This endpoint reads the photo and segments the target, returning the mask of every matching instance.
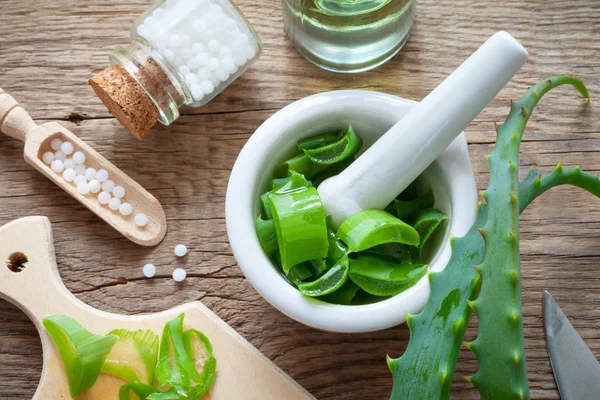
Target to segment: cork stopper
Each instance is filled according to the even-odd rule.
[[[148,94],[122,66],[117,64],[107,68],[91,78],[89,82],[96,94],[104,104],[112,115],[136,138],[141,139],[148,133],[159,117],[160,113],[156,106]]]

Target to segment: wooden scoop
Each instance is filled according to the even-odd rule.
[[[153,246],[159,243],[165,236],[167,227],[166,218],[164,211],[158,200],[137,183],[72,133],[56,122],[45,123],[38,126],[24,109],[17,103],[15,99],[0,88],[0,131],[25,143],[24,152],[25,161],[47,177],[85,206],[130,240],[144,246]],[[109,173],[109,178],[119,185],[125,188],[126,194],[125,199],[134,207],[134,212],[128,216],[124,216],[99,202],[96,194],[91,193],[87,195],[80,194],[74,184],[64,180],[61,173],[57,173],[42,161],[42,156],[46,151],[51,151],[51,141],[56,138],[73,143],[76,150],[84,153],[86,157],[86,166],[97,170],[104,169]],[[139,213],[147,215],[148,221],[144,227],[138,227],[134,222],[134,216]]]
[[[202,399],[221,400],[281,400],[305,400],[314,398],[216,315],[199,302],[192,302],[163,312],[145,315],[126,316],[104,312],[84,304],[66,289],[61,280],[57,269],[50,223],[46,217],[27,217],[12,222],[0,228],[0,297],[14,304],[27,314],[39,331],[43,350],[43,368],[39,385],[33,399],[70,399],[68,381],[62,361],[54,344],[41,322],[46,316],[64,314],[78,321],[83,327],[96,334],[106,334],[115,328],[136,329],[151,329],[160,336],[165,323],[185,312],[185,327],[192,327],[205,333],[214,346],[214,355],[217,360],[217,372],[211,391]]]

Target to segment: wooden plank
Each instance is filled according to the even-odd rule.
[[[3,0],[0,16],[0,85],[22,103],[40,123],[50,119],[65,119],[64,125],[149,190],[164,205],[170,232],[159,247],[145,250],[124,239],[86,209],[24,163],[19,142],[0,136],[0,225],[27,215],[48,215],[53,225],[59,270],[68,289],[84,302],[106,311],[133,314],[163,310],[193,300],[199,299],[319,399],[387,399],[392,386],[384,355],[399,356],[405,348],[410,332],[403,326],[372,334],[344,335],[319,332],[292,321],[268,305],[245,280],[232,255],[225,232],[224,199],[229,172],[241,147],[262,121],[278,109],[302,97],[327,90],[355,88],[382,91],[420,100],[492,33],[503,28],[516,36],[530,52],[531,60],[466,131],[479,189],[486,188],[488,176],[483,154],[492,150],[494,121],[501,122],[508,111],[507,101],[518,98],[526,87],[547,76],[568,73],[584,78],[594,99],[600,97],[600,4],[595,0],[536,0],[530,1],[418,0],[415,30],[405,49],[393,60],[377,70],[357,75],[339,75],[324,71],[303,60],[284,36],[280,1],[237,0],[263,40],[266,49],[258,63],[206,107],[182,110],[185,115],[169,128],[157,127],[141,142],[129,137],[96,98],[85,80],[108,64],[106,56],[115,45],[128,43],[128,26],[152,1],[58,0],[51,2]],[[522,216],[522,253],[526,348],[532,399],[558,399],[545,348],[541,322],[541,290],[549,289],[596,355],[600,356],[600,288],[597,271],[600,260],[600,201],[580,191],[560,187],[535,202]],[[581,165],[586,170],[600,173],[600,112],[594,100],[586,106],[572,89],[559,88],[542,101],[531,121],[522,148],[522,177],[531,163],[548,172],[561,158],[565,166]],[[41,370],[41,349],[35,328],[18,309],[2,301],[0,305],[0,399],[32,398]],[[475,371],[476,359],[463,349],[454,380],[453,399],[477,398],[477,394],[462,377]],[[170,278],[172,269],[185,264],[189,278],[179,287]],[[171,254],[174,244],[185,241],[192,251],[185,260],[178,260]],[[156,263],[159,275],[153,280],[143,279],[140,267],[146,262]]]

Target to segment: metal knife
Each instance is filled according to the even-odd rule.
[[[548,291],[544,291],[543,300],[543,314],[545,335],[550,361],[560,395],[563,400],[589,400],[600,399],[600,364]]]

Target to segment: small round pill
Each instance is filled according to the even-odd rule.
[[[53,164],[51,163],[55,160],[55,156],[53,152],[45,152],[42,157],[43,162],[48,165]]]
[[[120,199],[124,197],[125,195],[125,189],[121,186],[115,186],[113,190],[113,196]]]
[[[96,179],[97,172],[96,169],[92,168],[87,168],[85,171],[84,176],[85,174],[86,179],[91,180]]]
[[[230,74],[223,68],[218,68],[214,73],[215,77],[221,81],[222,82],[226,81],[229,78]]]
[[[85,176],[81,175],[77,175],[74,180],[74,183],[76,186],[83,182],[87,182]]]
[[[56,138],[51,141],[51,148],[55,151],[57,151],[61,149],[61,146],[63,142],[61,139],[57,138]]]
[[[196,60],[199,65],[206,65],[209,63],[209,59],[210,59],[208,54],[203,52],[201,52],[197,54],[195,58]]]
[[[181,74],[185,76],[186,74],[190,72],[190,68],[186,65],[180,65],[178,69]]]
[[[213,58],[215,57],[211,58],[210,57],[208,64],[208,69],[212,71],[214,71],[218,69],[220,65],[220,62],[218,58]]]
[[[123,215],[126,216],[130,215],[133,211],[133,208],[131,204],[129,203],[122,203],[119,208],[119,212]]]
[[[75,163],[72,158],[67,158],[63,163],[65,167],[65,168],[74,169],[76,164]]]
[[[79,164],[77,164],[74,169],[75,169],[77,175],[82,175],[82,177],[85,173],[85,165]]]
[[[80,194],[85,195],[86,195],[89,193],[90,189],[88,183],[84,182],[82,182],[77,185],[77,190]]]
[[[121,204],[121,200],[113,197],[114,198],[111,198],[108,204],[110,209],[115,211],[118,210]]]
[[[199,53],[203,51],[204,51],[205,48],[203,44],[199,42],[197,42],[192,45],[192,49],[194,53]]]
[[[64,165],[62,161],[60,160],[54,160],[51,164],[51,168],[54,172],[59,173],[63,171],[64,167]]]
[[[150,264],[145,264],[143,267],[143,273],[145,277],[150,278],[154,277],[156,273],[156,267],[152,264],[148,263]]]
[[[187,246],[186,246],[182,244],[177,244],[174,249],[174,252],[177,257],[184,257],[187,253]]]
[[[201,86],[197,84],[192,84],[190,87],[190,91],[195,100],[197,101],[201,100],[204,96],[204,93]]]
[[[214,90],[214,86],[211,81],[207,80],[205,80],[200,83],[200,85],[204,93],[205,94],[209,94],[213,92]]]
[[[111,199],[111,195],[109,193],[105,192],[100,192],[98,196],[98,201],[101,202],[99,203],[104,205],[108,204]]]
[[[66,154],[60,150],[59,150],[54,153],[55,160],[60,160],[62,162],[66,160]]]
[[[64,180],[68,182],[73,182],[76,177],[77,176],[75,170],[71,168],[69,168],[64,170],[63,175]]]
[[[75,163],[79,165],[84,163],[86,159],[86,157],[84,153],[80,151],[78,151],[74,153],[72,157]]]
[[[135,224],[140,227],[146,226],[148,219],[146,215],[142,213],[138,214],[137,214],[134,219]]]
[[[101,169],[97,171],[96,178],[100,183],[104,182],[108,179],[109,175],[107,171],[103,169]]]
[[[229,57],[232,55],[232,51],[230,47],[225,46],[219,49],[219,56],[223,58]]]
[[[107,180],[102,183],[102,190],[106,192],[111,193],[115,187],[115,185],[113,181],[111,180]]]
[[[95,179],[91,180],[88,182],[90,192],[95,193],[99,193],[101,189],[101,185],[99,181]]]
[[[61,145],[61,151],[67,155],[73,153],[74,149],[74,147],[72,143],[70,142],[63,142]]]
[[[221,60],[221,65],[225,71],[232,72],[235,68],[236,67],[235,62],[232,57],[228,56]]]
[[[189,86],[190,85],[194,84],[197,82],[197,78],[195,74],[190,72],[185,75],[185,79]]]
[[[173,272],[173,279],[177,282],[181,282],[185,280],[187,275],[185,270],[182,268],[176,268]]]
[[[194,53],[192,49],[188,47],[185,47],[180,50],[180,56],[185,60],[189,59],[190,58],[194,55]]]

